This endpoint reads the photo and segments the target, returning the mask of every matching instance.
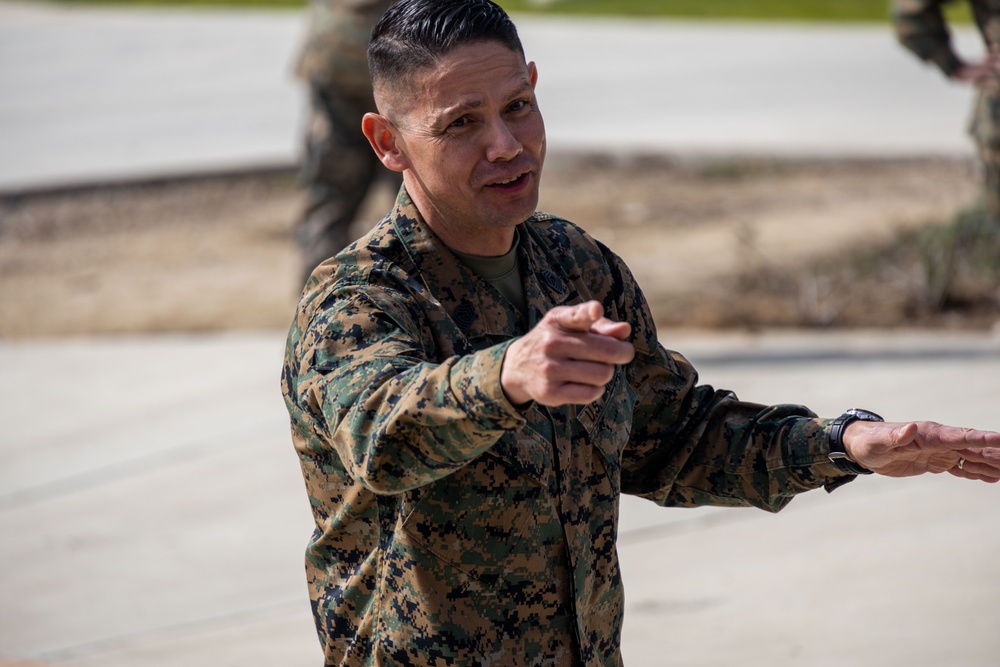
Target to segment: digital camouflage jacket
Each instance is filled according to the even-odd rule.
[[[661,348],[645,299],[622,260],[568,221],[538,212],[520,227],[519,257],[528,307],[527,322],[494,288],[464,267],[427,228],[403,188],[392,213],[363,238],[320,267],[306,286],[289,337],[281,384],[316,526],[306,553],[307,581],[327,665],[618,665],[624,596],[616,548],[619,493],[638,494],[664,506],[751,505],[777,512],[799,492],[848,480],[827,460],[828,423],[799,405],[764,406],[740,401],[732,393],[698,385],[696,370],[680,355]],[[517,410],[508,403],[499,383],[506,348],[554,306],[599,300],[610,318],[632,323],[635,361],[617,370],[602,398],[590,405]]]

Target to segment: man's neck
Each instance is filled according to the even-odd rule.
[[[491,225],[470,225],[464,221],[454,222],[430,205],[421,195],[419,188],[410,188],[407,183],[407,193],[425,223],[441,240],[449,248],[468,255],[483,257],[498,257],[504,255],[512,248],[516,233],[516,226]]]
[[[512,248],[516,235],[516,227],[467,227],[463,225],[450,225],[439,220],[428,219],[428,216],[424,215],[425,224],[451,249],[467,255],[482,257],[498,257],[506,254]]]

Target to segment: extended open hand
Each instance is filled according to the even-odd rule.
[[[947,472],[958,477],[995,483],[1000,480],[1000,433],[944,425],[932,422],[916,422],[888,423],[855,421],[848,426],[844,434],[845,450],[853,460],[876,473],[894,477],[902,477],[922,474]]]

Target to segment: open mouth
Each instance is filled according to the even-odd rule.
[[[514,177],[494,182],[489,184],[487,187],[504,189],[517,187],[527,179],[528,173],[526,172]]]

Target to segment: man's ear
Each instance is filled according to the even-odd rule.
[[[362,122],[362,130],[378,157],[385,167],[393,171],[401,172],[409,167],[409,163],[398,141],[395,128],[384,116],[374,113],[365,113]]]
[[[535,89],[537,82],[537,78],[538,74],[536,65],[533,61],[526,64],[529,71],[529,78],[532,89]]]

